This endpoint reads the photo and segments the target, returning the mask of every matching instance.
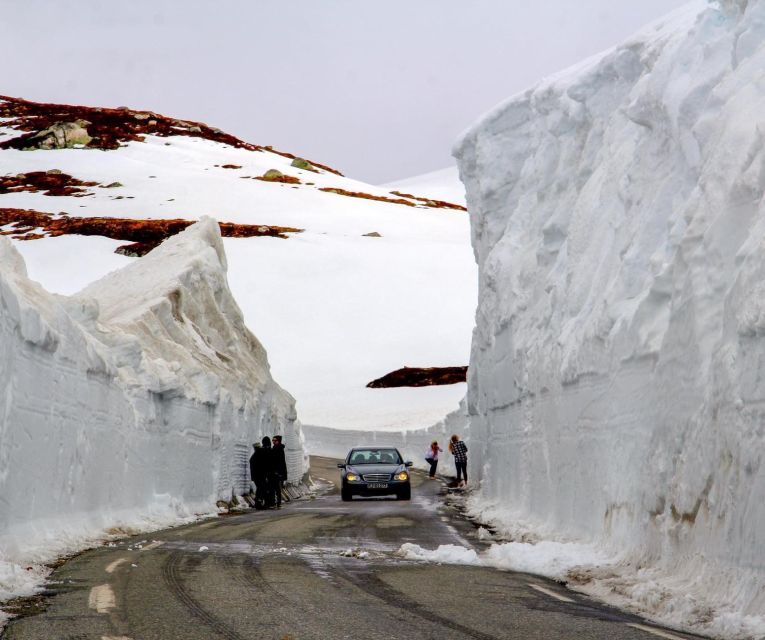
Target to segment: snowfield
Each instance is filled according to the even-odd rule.
[[[587,545],[616,562],[568,574],[569,584],[671,625],[728,638],[765,637],[765,203],[765,0],[693,3],[612,50],[545,81],[494,109],[465,134],[455,148],[471,214],[472,236],[480,272],[479,303],[468,380],[471,465],[481,484],[471,508],[496,524],[542,539]],[[590,561],[573,557],[570,567]]]
[[[0,417],[0,599],[32,592],[46,573],[37,564],[96,542],[100,536],[176,524],[215,509],[216,500],[227,500],[249,488],[247,461],[253,444],[264,435],[284,433],[290,481],[300,481],[307,470],[307,459],[292,397],[278,386],[271,377],[265,350],[245,326],[243,316],[227,285],[225,252],[217,223],[207,217],[142,258],[102,278],[75,296],[52,295],[28,278],[23,259],[8,239],[0,237]]]
[[[268,151],[254,151],[196,137],[147,135],[144,142],[131,141],[117,149],[0,150],[1,171],[12,174],[58,169],[81,180],[122,184],[114,188],[92,187],[87,197],[64,196],[54,197],[23,191],[0,194],[0,207],[66,212],[71,216],[97,216],[142,219],[184,218],[192,221],[207,214],[222,222],[293,227],[305,230],[286,239],[265,237],[224,238],[231,289],[244,314],[245,322],[266,347],[275,379],[295,396],[300,419],[305,424],[352,429],[409,429],[429,426],[457,407],[466,390],[466,383],[439,388],[401,389],[366,389],[366,383],[404,366],[460,366],[468,363],[477,291],[477,270],[472,252],[468,216],[465,211],[428,207],[415,199],[412,206],[324,192],[320,188],[338,189],[396,200],[390,188],[373,186],[322,170],[316,172],[292,167],[290,159]],[[133,258],[114,254],[114,248],[127,243],[101,237],[68,235],[14,243],[27,261],[30,277],[56,293],[71,294]],[[273,168],[301,182],[293,184],[256,180]],[[454,171],[445,173],[440,182],[447,190],[460,191]],[[413,196],[438,198],[433,194],[410,191]],[[19,131],[0,128],[0,133],[19,135]]]

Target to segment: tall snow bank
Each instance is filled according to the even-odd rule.
[[[734,638],[765,634],[765,203],[765,0],[703,4],[696,2],[614,49],[505,102],[469,130],[455,148],[471,214],[472,234],[480,275],[480,291],[469,378],[468,407],[471,425],[471,463],[481,479],[480,508],[510,528],[521,522],[542,536],[596,543],[621,561],[615,570],[578,572],[586,588],[668,622]]]
[[[205,218],[138,261],[102,279],[71,298],[49,294],[27,277],[23,260],[7,239],[0,238],[0,537],[0,597],[30,583],[26,573],[13,567],[41,560],[78,545],[108,528],[169,524],[187,515],[214,510],[215,501],[246,489],[251,444],[267,434],[284,433],[287,448],[290,479],[299,480],[307,468],[293,399],[272,380],[264,349],[244,325],[241,313],[227,286],[225,257],[217,223]]]

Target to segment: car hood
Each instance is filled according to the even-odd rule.
[[[385,464],[372,464],[348,465],[349,468],[361,475],[370,474],[393,474],[404,465],[396,464]]]

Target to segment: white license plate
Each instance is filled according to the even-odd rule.
[[[367,488],[374,489],[386,489],[388,488],[388,484],[386,483],[369,483]]]

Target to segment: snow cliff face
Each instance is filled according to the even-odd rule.
[[[15,587],[4,583],[3,560],[24,564],[43,558],[110,527],[139,525],[147,519],[162,525],[182,516],[212,510],[217,499],[226,499],[247,487],[250,446],[264,435],[281,433],[285,435],[290,480],[300,480],[307,467],[293,399],[272,380],[264,349],[246,327],[226,282],[226,261],[217,224],[208,217],[168,241],[143,258],[99,280],[75,297],[51,295],[27,277],[22,258],[8,240],[0,238],[0,559],[0,596]]]
[[[607,573],[590,572],[588,588],[664,620],[722,635],[746,637],[765,630],[765,330],[765,1],[694,3],[614,49],[501,104],[464,135],[455,150],[467,192],[475,252],[480,272],[480,291],[469,378],[472,466],[480,476],[483,502],[506,524],[524,522],[542,534],[591,541],[609,550],[621,563]]]

